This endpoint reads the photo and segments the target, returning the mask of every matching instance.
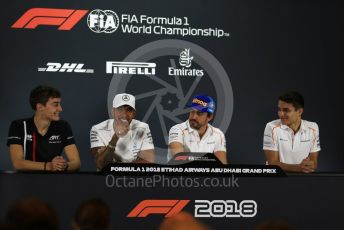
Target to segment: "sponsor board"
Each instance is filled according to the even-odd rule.
[[[70,30],[89,12],[87,16],[86,22],[89,28],[92,32],[99,33],[111,34],[119,31],[124,34],[135,34],[162,35],[188,37],[208,37],[223,38],[230,37],[230,34],[221,28],[205,26],[196,26],[192,24],[192,20],[188,17],[184,16],[180,17],[172,16],[156,16],[141,14],[129,14],[125,13],[119,14],[111,9],[95,9],[91,10],[69,9],[45,8],[30,8],[10,27],[17,29],[35,29],[39,26],[58,26],[58,30]]]

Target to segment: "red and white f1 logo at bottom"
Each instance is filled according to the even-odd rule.
[[[183,208],[188,204],[190,200],[143,200],[126,216],[129,217],[145,217],[151,214],[166,214],[165,217],[170,217],[175,215],[182,211]]]
[[[239,217],[248,218],[256,216],[257,212],[257,203],[253,200],[243,200],[239,203],[234,200],[195,200],[194,211],[194,216],[199,218],[224,217],[228,218],[232,217],[239,218]],[[165,214],[165,217],[171,217],[180,213],[183,209],[191,200],[142,200],[126,217],[146,217],[151,214]]]

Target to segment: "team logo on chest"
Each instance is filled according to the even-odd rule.
[[[49,139],[49,143],[61,143],[61,139],[60,135],[51,135]]]

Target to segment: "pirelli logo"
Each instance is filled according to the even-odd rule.
[[[106,73],[109,74],[114,74],[133,75],[155,75],[156,63],[133,62],[115,62],[107,61],[106,64]]]
[[[188,204],[190,200],[143,200],[126,216],[129,217],[146,217],[151,214],[165,214],[165,217],[171,217],[177,214],[182,211],[183,208]]]

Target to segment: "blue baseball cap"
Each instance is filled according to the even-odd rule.
[[[214,113],[215,109],[215,103],[213,99],[210,96],[202,94],[200,94],[195,96],[194,96],[191,102],[190,107],[196,109],[201,112],[205,112]]]

